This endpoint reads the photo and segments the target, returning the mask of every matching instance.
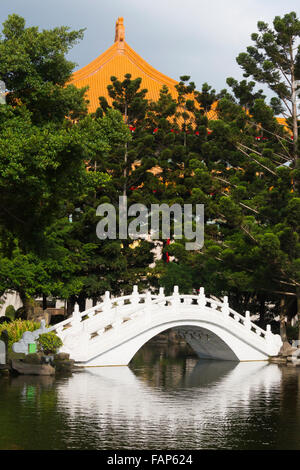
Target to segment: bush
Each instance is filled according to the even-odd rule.
[[[16,310],[15,317],[16,319],[25,320],[27,319],[27,316],[25,308],[23,306],[21,307]]]
[[[27,354],[23,360],[24,363],[33,364],[42,364],[42,355],[35,353],[31,354]]]
[[[299,331],[298,325],[294,326],[287,324],[286,327],[287,336],[288,340],[292,341],[293,340],[298,340],[298,336],[299,332],[298,329]]]
[[[11,351],[13,343],[17,342],[21,339],[24,332],[27,331],[33,331],[41,327],[39,323],[27,320],[23,321],[24,320],[16,320],[14,321],[9,323],[7,322],[0,324],[0,336],[3,330],[7,330],[8,334],[8,347],[9,351]]]
[[[0,319],[0,324],[7,323],[11,323],[12,320],[9,318],[5,316],[1,316]]]
[[[47,333],[45,333],[40,335],[37,341],[39,351],[45,352],[43,353],[45,354],[56,354],[58,349],[63,345],[62,341],[61,340],[55,333],[51,332]]]
[[[5,316],[11,319],[11,320],[15,320],[16,311],[13,305],[8,305],[6,308],[5,312]]]

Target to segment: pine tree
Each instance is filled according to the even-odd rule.
[[[239,54],[237,61],[244,71],[244,77],[252,76],[257,82],[266,84],[276,95],[271,101],[271,105],[275,108],[276,112],[281,111],[290,123],[293,135],[292,150],[292,157],[295,165],[298,155],[298,125],[297,92],[298,87],[297,82],[300,78],[300,45],[298,45],[300,34],[300,22],[295,12],[290,12],[282,17],[276,16],[273,22],[273,29],[265,22],[259,21],[257,25],[258,29],[258,33],[253,33],[251,37],[254,43],[253,45],[248,47],[246,52]]]

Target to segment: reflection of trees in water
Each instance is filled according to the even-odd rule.
[[[130,368],[136,372],[138,376],[148,380],[154,386],[172,387],[180,381],[183,375],[196,365],[198,360],[197,356],[190,346],[183,340],[177,336],[174,330],[168,330],[147,342],[135,355],[130,363]]]
[[[60,409],[57,388],[57,381],[54,377],[46,376],[18,376],[0,380],[0,449],[49,449],[49,443],[51,443],[51,448],[61,448],[61,437],[60,430],[66,428],[67,415]]]
[[[287,450],[300,450],[300,372],[299,368],[280,366],[281,375],[280,386],[272,388],[272,393],[267,392],[266,387],[254,388],[251,392],[251,397],[256,406],[251,406],[249,410],[239,408],[231,414],[230,419],[221,424],[219,431],[223,431],[224,447],[226,448],[243,450],[250,449]]]
[[[102,425],[98,427],[103,446],[110,446],[111,439],[115,439],[120,430],[122,448],[134,447],[143,448],[174,448],[239,448],[240,435],[245,431],[249,417],[257,406],[257,395],[262,390],[267,401],[274,391],[278,389],[280,378],[280,373],[277,365],[268,365],[264,363],[235,363],[208,361],[200,361],[189,374],[183,371],[179,381],[172,378],[174,386],[163,387],[158,379],[162,377],[158,370],[151,380],[145,379],[142,368],[137,369],[134,374],[127,368],[91,368],[85,377],[86,386],[79,382],[79,377],[74,377],[75,381],[68,384],[68,388],[60,391],[72,405],[72,409],[81,406],[86,406],[86,424],[99,419]],[[89,383],[90,399],[88,404],[84,405],[83,390],[87,388]],[[255,444],[251,446],[246,436],[242,448],[255,448]],[[256,439],[264,436],[264,430],[260,428],[260,437],[256,435]],[[172,363],[167,372],[174,371]],[[69,419],[74,420],[75,415],[71,415]],[[114,436],[109,434],[114,428]],[[258,414],[264,412],[261,408]]]
[[[52,377],[21,377],[0,380],[0,448],[49,449],[69,449],[174,448],[216,448],[249,449],[271,448],[278,449],[300,449],[300,425],[299,394],[300,370],[261,363],[241,363],[222,361],[198,361],[191,357],[183,357],[180,352],[177,362],[159,347],[144,351],[151,363],[130,368],[93,368],[69,378],[56,379]]]

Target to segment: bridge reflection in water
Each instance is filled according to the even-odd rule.
[[[175,365],[165,371],[173,377],[167,381],[167,386],[163,385],[161,379],[153,375],[152,380],[146,377],[148,371],[142,368],[134,372],[128,367],[91,368],[82,373],[75,375],[65,383],[59,386],[58,391],[60,405],[67,408],[69,422],[75,422],[77,417],[83,413],[91,433],[90,438],[103,448],[113,448],[113,443],[117,434],[119,448],[214,448],[224,446],[224,438],[227,432],[227,427],[236,426],[241,427],[243,423],[247,422],[253,410],[253,402],[260,396],[263,400],[266,413],[268,408],[268,402],[272,396],[276,395],[281,378],[281,372],[277,365],[271,365],[256,362],[238,363],[219,361],[199,361],[188,359],[185,374]],[[120,435],[123,435],[123,444],[120,443]]]
[[[176,355],[173,347],[164,349],[157,344],[153,346],[146,345],[130,367],[115,367],[91,368],[69,377],[39,377],[21,376],[8,380],[0,379],[0,449],[204,449],[300,449],[300,371],[296,368],[258,362],[197,361],[194,357],[183,356],[181,351]]]

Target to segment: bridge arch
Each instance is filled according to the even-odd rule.
[[[63,342],[62,352],[68,353],[76,362],[85,366],[102,366],[127,365],[139,349],[154,336],[170,328],[177,328],[186,340],[201,358],[235,361],[266,360],[271,356],[277,355],[282,344],[280,336],[272,333],[269,325],[266,331],[251,322],[249,311],[243,316],[229,307],[227,296],[221,302],[205,296],[203,287],[198,295],[181,295],[175,285],[173,295],[166,297],[162,288],[157,296],[149,292],[140,294],[134,285],[133,294],[111,299],[108,291],[103,302],[81,313],[76,305],[72,316],[47,330],[56,332]],[[22,340],[14,345],[14,351],[28,340],[25,332]],[[39,329],[34,334],[30,333],[30,340],[39,336]]]
[[[195,318],[192,312],[185,309],[180,314],[186,319],[179,319],[177,313],[162,315],[157,322],[152,321],[147,328],[142,328],[140,332],[131,336],[127,339],[121,339],[101,353],[96,355],[81,365],[92,366],[106,365],[108,366],[127,365],[138,351],[151,339],[161,333],[169,329],[177,329],[197,354],[199,358],[234,361],[255,360],[267,360],[268,356],[261,347],[249,343],[242,338],[228,327],[217,323],[209,317],[210,313],[206,314],[202,312],[202,319]],[[155,316],[152,310],[153,317]]]
[[[202,326],[183,322],[175,327],[169,327],[169,325],[161,325],[161,331],[152,335],[137,351],[135,351],[131,359],[132,360],[139,351],[161,333],[169,331],[176,332],[179,338],[183,339],[186,343],[200,359],[211,359],[233,361],[239,361],[238,357],[226,342],[206,325]]]
[[[110,365],[119,365],[128,364],[142,347],[148,342],[159,334],[170,329],[176,329],[178,332],[192,348],[199,358],[204,359],[214,359],[234,361],[239,361],[240,359],[226,342],[224,337],[217,335],[213,328],[206,324],[205,325],[198,322],[184,320],[180,321],[176,319],[174,322],[167,321],[148,330],[115,348],[113,348],[101,356],[93,358],[88,365],[105,364],[107,360],[116,363]]]

